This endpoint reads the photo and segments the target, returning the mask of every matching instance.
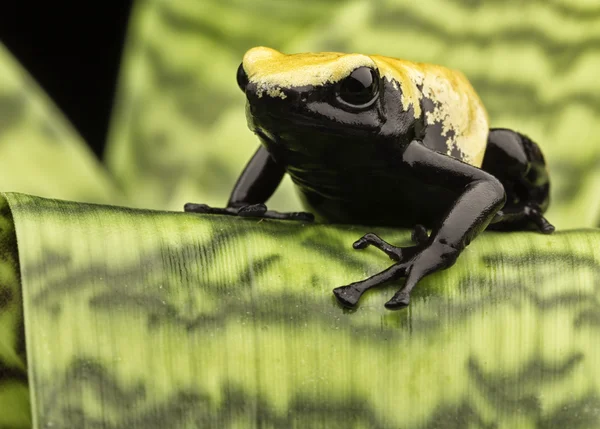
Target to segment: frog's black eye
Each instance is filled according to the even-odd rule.
[[[364,66],[356,69],[340,83],[338,91],[338,97],[344,102],[353,106],[362,106],[368,104],[376,98],[378,93],[378,78],[376,72],[368,67]]]
[[[247,85],[249,81],[248,76],[245,71],[243,67],[243,64],[240,64],[237,71],[237,81],[238,85],[243,92],[245,92],[246,88]]]

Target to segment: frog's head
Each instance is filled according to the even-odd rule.
[[[377,65],[371,57],[358,54],[345,54],[329,52],[286,55],[269,48],[256,47],[246,53],[237,73],[238,84],[247,97],[247,115],[249,127],[260,136],[271,141],[301,139],[327,134],[330,138],[336,135],[344,138],[378,134],[385,122],[385,106],[383,94],[386,87],[379,73]]]

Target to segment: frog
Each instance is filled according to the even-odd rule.
[[[367,232],[351,245],[358,250],[373,246],[387,255],[393,262],[391,266],[367,278],[333,288],[333,294],[341,306],[353,309],[368,289],[405,279],[404,285],[383,305],[391,311],[408,307],[414,287],[426,276],[452,266],[467,246],[485,230],[502,231],[528,231],[550,234],[556,229],[544,216],[550,201],[550,181],[545,159],[540,147],[524,133],[507,128],[491,128],[489,116],[480,98],[466,76],[460,71],[443,66],[377,55],[334,52],[283,53],[264,45],[247,50],[237,70],[237,84],[246,97],[245,110],[248,127],[258,137],[260,144],[237,180],[225,208],[198,203],[186,203],[183,210],[187,212],[298,221],[408,228],[412,231],[410,246],[395,246],[373,232]],[[291,177],[306,212],[280,212],[268,209],[266,204],[286,174]]]

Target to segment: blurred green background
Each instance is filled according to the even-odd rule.
[[[423,2],[318,0],[276,2],[271,0],[184,1],[138,0],[132,10],[106,146],[103,163],[98,163],[78,134],[4,49],[1,54],[0,77],[0,189],[53,197],[179,211],[187,200],[223,206],[237,177],[259,142],[245,126],[243,97],[235,83],[235,71],[246,49],[263,44],[287,53],[329,50],[378,54],[440,64],[462,70],[472,82],[489,110],[492,125],[518,129],[539,143],[547,157],[552,180],[552,201],[548,218],[561,229],[600,225],[600,122],[596,119],[600,110],[600,84],[595,76],[600,64],[600,7],[588,0],[521,1],[429,0]],[[288,178],[270,203],[274,209],[291,210],[300,206]]]

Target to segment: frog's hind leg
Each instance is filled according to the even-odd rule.
[[[533,226],[543,233],[552,233],[555,228],[547,221],[543,215],[549,205],[549,179],[543,155],[537,145],[526,136],[517,132],[507,129],[496,128],[490,130],[485,156],[482,165],[482,169],[490,173],[500,180],[504,187],[507,197],[506,204],[495,216],[487,229],[506,230],[519,230],[528,229]]]

